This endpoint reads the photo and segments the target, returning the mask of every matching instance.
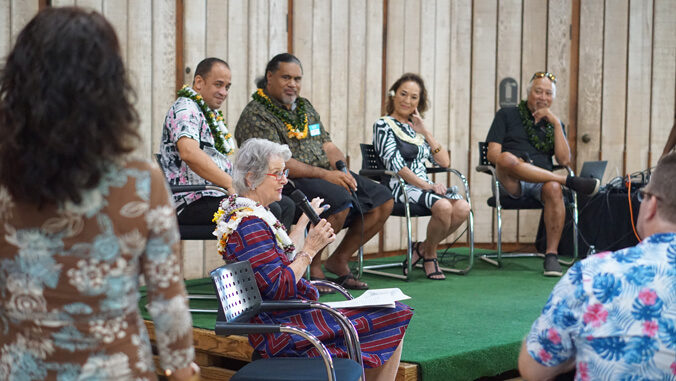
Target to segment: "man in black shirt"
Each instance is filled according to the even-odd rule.
[[[536,72],[527,87],[527,100],[523,100],[517,107],[503,108],[497,112],[486,139],[488,146],[487,159],[495,165],[502,193],[515,199],[534,197],[544,205],[544,220],[547,236],[547,249],[544,264],[544,276],[562,276],[562,271],[558,259],[558,247],[565,220],[565,211],[561,186],[563,185],[579,193],[591,196],[597,193],[600,181],[596,179],[573,177],[552,172],[552,155],[561,166],[569,166],[571,154],[564,131],[562,122],[550,109],[556,95],[556,77],[548,72]]]

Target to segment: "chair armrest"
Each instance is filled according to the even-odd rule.
[[[171,185],[170,188],[172,193],[189,192],[203,191],[207,190],[219,192],[223,194],[224,196],[228,196],[228,192],[224,188],[212,185],[201,184],[203,185]]]
[[[478,172],[489,174],[493,176],[497,175],[496,174],[495,169],[492,165],[477,165],[475,169]]]
[[[359,175],[370,178],[379,177],[385,175],[396,177],[398,177],[398,175],[394,172],[388,170],[380,169],[362,169],[359,171]]]
[[[269,333],[279,333],[280,332],[281,325],[277,324],[265,324],[243,323],[228,323],[224,321],[216,321],[214,332],[219,336],[241,335],[254,334],[258,333],[262,334]]]

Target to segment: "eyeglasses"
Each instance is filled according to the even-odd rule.
[[[538,71],[540,72],[536,72],[531,79],[531,81],[532,81],[537,78],[545,78],[545,77],[551,80],[553,82],[552,83],[556,84],[556,77],[552,74],[548,72],[544,72]]]
[[[289,169],[288,169],[283,170],[283,171],[275,173],[271,173],[265,174],[272,177],[275,177],[276,181],[282,181],[282,179],[287,178],[289,173]]]
[[[637,192],[637,200],[642,203],[645,198],[646,200],[646,196],[652,196],[658,199],[661,199],[661,197],[645,190],[645,188],[640,188]]]

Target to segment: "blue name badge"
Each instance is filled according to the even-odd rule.
[[[309,130],[310,136],[316,136],[320,135],[320,127],[318,123],[317,123],[309,126]]]

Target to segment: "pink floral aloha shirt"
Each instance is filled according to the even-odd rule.
[[[165,118],[160,146],[160,160],[161,166],[170,185],[194,185],[211,184],[190,169],[180,156],[176,144],[180,138],[187,137],[195,140],[200,143],[200,148],[217,164],[219,168],[227,173],[231,174],[233,165],[228,156],[221,153],[215,148],[213,136],[206,119],[196,102],[188,98],[179,97],[168,111]],[[222,193],[211,191],[201,191],[197,192],[174,193],[174,202],[179,213],[186,206],[204,196],[219,197]],[[227,127],[219,121],[219,128],[225,135],[228,131]],[[235,147],[235,142],[232,137],[225,142],[230,147]]]
[[[650,236],[636,246],[618,251],[601,253],[577,263],[570,269],[554,288],[540,316],[534,323],[526,339],[528,352],[537,361],[546,366],[556,366],[575,356],[577,369],[575,380],[676,380],[676,233],[663,233]]]

